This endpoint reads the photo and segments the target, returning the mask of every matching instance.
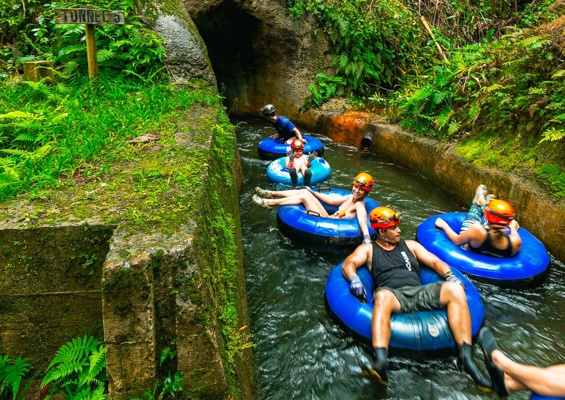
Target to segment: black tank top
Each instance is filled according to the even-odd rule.
[[[382,248],[372,240],[373,251],[371,273],[373,280],[376,289],[383,287],[396,288],[407,286],[421,286],[419,265],[414,255],[402,238],[393,250],[388,251]]]
[[[512,244],[508,236],[504,236],[507,240],[507,245],[506,249],[498,249],[492,245],[490,236],[490,232],[487,232],[487,236],[484,242],[479,246],[475,248],[468,244],[468,247],[472,252],[486,254],[502,257],[511,257],[513,249]]]

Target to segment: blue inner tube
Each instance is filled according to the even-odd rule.
[[[282,157],[271,162],[267,168],[267,176],[270,182],[275,183],[279,183],[291,186],[292,184],[288,168],[285,167],[285,163],[286,157]],[[312,174],[310,185],[315,185],[328,179],[331,173],[331,168],[329,164],[325,159],[317,157],[312,161],[309,169]],[[298,172],[298,176],[297,185],[304,185],[304,180],[302,172]]]
[[[393,314],[391,318],[391,332],[390,349],[414,351],[428,355],[438,355],[447,351],[452,352],[456,345],[447,320],[447,312],[442,310]],[[337,267],[333,268],[329,275],[325,289],[326,304],[332,317],[338,322],[347,333],[371,341],[371,323],[373,307],[373,293],[374,288],[372,278],[368,269],[364,267],[356,271],[367,291],[367,303],[363,303],[349,292],[349,282],[343,277],[341,269],[343,260]],[[476,288],[458,271],[452,270],[454,274],[466,284],[466,294],[471,316],[472,335],[476,336],[484,320],[485,314],[481,298]],[[428,267],[420,265],[421,280],[423,285],[444,280]]]
[[[565,400],[565,397],[548,397],[539,395],[535,393],[532,393],[530,397],[530,400]]]
[[[261,140],[258,145],[258,153],[261,158],[271,160],[275,160],[280,157],[286,156],[291,150],[290,144],[286,144],[283,140],[268,137]],[[325,150],[323,144],[320,140],[310,136],[304,135],[302,136],[306,141],[304,149],[305,154],[316,151],[320,157],[323,156],[324,150]]]
[[[429,251],[433,253],[445,262],[476,279],[498,284],[502,286],[519,286],[532,283],[542,277],[549,266],[550,258],[543,244],[524,228],[520,228],[518,232],[522,240],[522,250],[513,257],[503,258],[480,254],[463,249],[451,242],[443,230],[435,229],[435,220],[440,216],[457,234],[467,213],[461,212],[452,212],[430,217],[417,228],[416,239]]]
[[[298,244],[305,246],[314,250],[332,253],[338,253],[349,252],[362,243],[363,236],[357,218],[345,219],[324,218],[307,212],[303,205],[280,206],[277,213],[277,222],[282,233]],[[341,197],[351,194],[351,191],[329,188],[318,188],[313,189],[335,197]],[[371,211],[380,205],[375,200],[365,197],[365,207],[367,211],[367,220]],[[326,210],[330,215],[337,211],[338,207],[321,202]],[[367,223],[371,237],[376,238],[376,232]]]

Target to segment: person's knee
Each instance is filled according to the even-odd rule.
[[[376,292],[374,299],[374,306],[379,309],[386,310],[392,310],[394,306],[396,298],[393,293],[387,290],[380,290]]]
[[[444,298],[448,301],[454,301],[460,303],[467,303],[466,294],[465,290],[461,284],[454,282],[447,282],[447,281],[443,283],[440,294],[440,297]]]

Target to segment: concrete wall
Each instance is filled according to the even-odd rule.
[[[53,358],[57,349],[73,338],[87,334],[105,341],[110,399],[141,398],[145,391],[151,392],[157,380],[176,370],[182,372],[184,392],[174,398],[213,398],[252,399],[255,388],[251,349],[244,345],[251,339],[248,329],[231,335],[232,330],[248,325],[239,212],[238,190],[243,182],[234,135],[217,119],[221,112],[220,105],[202,108],[198,104],[179,120],[175,136],[164,144],[155,142],[138,148],[139,158],[114,165],[103,181],[78,180],[76,184],[53,190],[38,200],[16,199],[2,204],[3,227],[0,231],[0,354],[28,357],[41,373]],[[176,353],[176,358],[160,366],[160,356],[166,346]]]
[[[501,171],[494,166],[490,168],[478,168],[455,153],[455,145],[444,144],[435,140],[415,136],[396,125],[386,124],[384,118],[364,112],[344,111],[343,105],[328,104],[329,109],[296,115],[296,122],[303,127],[326,135],[336,141],[358,147],[364,137],[371,139],[370,151],[385,155],[396,163],[412,169],[452,193],[466,203],[470,201],[478,184],[486,184],[490,192],[508,201],[515,207],[520,225],[527,229],[543,242],[550,254],[559,260],[565,261],[565,201],[556,201],[541,187],[534,182],[528,181],[518,176]]]

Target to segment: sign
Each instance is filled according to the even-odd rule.
[[[96,25],[101,24],[124,24],[124,10],[106,10],[83,8],[74,8],[72,9],[57,9],[56,12],[55,22],[58,24],[92,24]]]
[[[98,76],[98,70],[96,44],[95,37],[94,25],[105,24],[124,24],[124,10],[104,10],[88,8],[74,8],[70,9],[56,9],[55,23],[60,24],[85,24],[86,44],[88,67],[90,81]]]

